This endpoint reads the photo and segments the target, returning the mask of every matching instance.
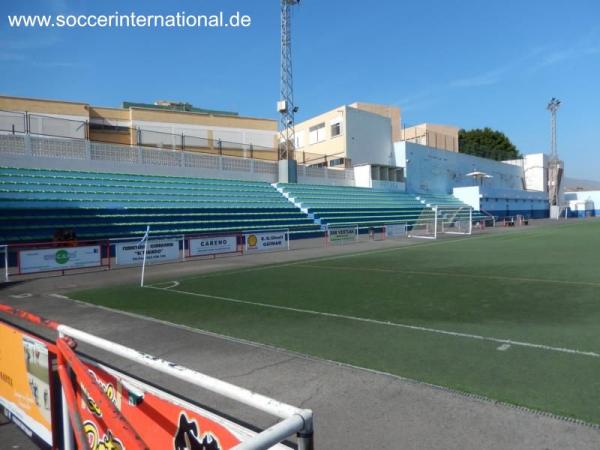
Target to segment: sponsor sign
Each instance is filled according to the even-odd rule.
[[[100,246],[84,246],[80,247],[68,247],[47,249],[27,250],[23,250],[19,252],[20,273],[30,273],[90,267],[96,267],[101,265],[101,251]]]
[[[265,251],[288,250],[288,231],[275,231],[273,232],[250,233],[244,234],[246,249],[248,251]]]
[[[403,237],[407,236],[407,232],[408,232],[406,224],[388,224],[390,225],[386,225],[386,237],[391,237],[389,238],[398,237]]]
[[[148,385],[114,370],[88,361],[87,367],[92,378],[97,381],[103,391],[144,442],[153,448],[167,450],[192,449],[227,450],[255,435],[255,433],[233,422],[206,410]],[[89,394],[85,386],[81,385],[81,389],[77,389],[78,403],[85,434],[92,450],[115,449],[125,449],[127,443],[119,436],[112,434],[102,419],[102,413],[95,400]],[[289,449],[281,444],[272,448],[280,450]]]
[[[339,243],[355,241],[357,238],[357,226],[337,226],[335,227],[328,228],[328,233],[329,241],[333,243]]]
[[[180,259],[179,239],[162,239],[158,240],[147,240],[147,246],[146,263],[149,264],[159,262],[164,262],[176,260]],[[143,261],[144,249],[145,243],[135,242],[118,242],[114,244],[115,248],[115,265],[141,265]]]
[[[52,438],[50,380],[50,369],[48,349],[45,343],[1,322],[0,324],[0,404],[5,415],[10,419],[30,437],[39,447],[50,449],[52,445]]]
[[[237,252],[237,236],[219,236],[217,237],[211,237],[193,238],[188,241],[189,251],[190,256],[202,256]]]

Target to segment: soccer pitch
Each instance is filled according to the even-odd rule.
[[[326,359],[381,371],[494,399],[600,424],[600,221],[578,221],[559,225],[435,241],[392,249],[214,273],[156,283],[150,287],[124,286],[70,293],[71,298],[252,341],[263,343]]]

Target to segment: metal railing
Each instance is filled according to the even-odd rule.
[[[33,135],[75,139],[88,139],[88,121],[83,121],[26,112],[0,110],[0,132],[15,134],[29,134]]]
[[[62,395],[62,449],[67,450],[83,449],[87,447],[87,440],[85,435],[75,392],[74,377],[79,385],[84,385],[102,412],[106,426],[118,431],[118,436],[133,448],[141,449],[148,448],[148,443],[144,442],[136,430],[132,428],[122,411],[114,407],[110,398],[90,376],[91,370],[85,365],[81,356],[76,350],[77,343],[83,343],[138,364],[222,396],[281,419],[281,421],[235,446],[232,450],[266,450],[297,433],[297,450],[313,450],[313,412],[308,409],[301,409],[177,364],[156,357],[77,329],[4,304],[0,304],[0,312],[58,333],[55,343],[49,339],[45,341],[49,351],[56,354],[61,393],[55,393],[55,397]],[[58,424],[52,426],[59,428]]]

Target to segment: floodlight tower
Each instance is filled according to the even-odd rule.
[[[280,90],[280,99],[277,104],[278,111],[281,115],[279,129],[280,134],[279,155],[279,159],[286,160],[292,158],[295,144],[294,116],[298,109],[294,104],[292,62],[292,46],[291,19],[292,7],[299,4],[301,0],[280,0],[281,12],[281,67]]]
[[[557,146],[556,133],[556,122],[557,112],[561,104],[561,101],[553,97],[547,106],[547,110],[551,112],[551,143],[550,154],[551,160],[558,160]]]
[[[547,110],[551,112],[551,133],[550,156],[548,171],[548,186],[550,206],[558,206],[559,204],[560,187],[562,179],[563,169],[559,160],[557,148],[556,127],[557,112],[561,104],[561,101],[553,97],[547,106]]]

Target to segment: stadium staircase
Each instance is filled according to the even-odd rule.
[[[414,224],[428,216],[432,218],[432,210],[426,206],[412,195],[400,192],[389,191],[367,188],[277,183],[276,187],[292,204],[297,205],[313,219],[316,224],[323,226],[334,224],[357,224],[361,231],[365,232],[372,227],[376,227],[395,222],[404,222],[410,225]]]
[[[58,229],[73,229],[78,240],[141,236],[149,224],[153,235],[214,233],[272,229],[289,229],[292,238],[310,237],[319,233],[320,227],[304,213],[293,205],[268,183],[246,181],[106,173],[60,170],[15,168],[1,167],[0,172],[0,205],[4,213],[0,219],[0,243],[43,241],[52,240]]]

